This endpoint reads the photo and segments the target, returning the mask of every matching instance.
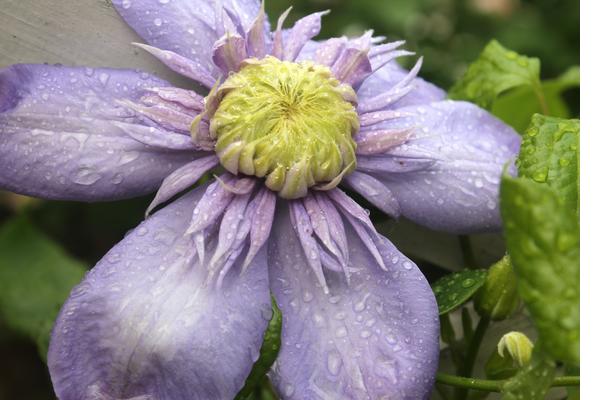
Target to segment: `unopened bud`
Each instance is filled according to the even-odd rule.
[[[505,353],[508,352],[508,355],[521,367],[529,363],[532,354],[533,344],[526,335],[520,332],[514,331],[506,334],[501,338],[497,346],[499,356],[506,357]]]
[[[474,303],[476,311],[482,316],[488,317],[493,320],[502,320],[508,318],[515,310],[519,303],[519,299],[517,291],[517,281],[509,257],[505,256],[488,270],[486,281],[475,296]]]

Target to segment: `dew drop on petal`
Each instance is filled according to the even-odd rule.
[[[73,183],[84,185],[91,185],[97,182],[101,177],[96,171],[90,168],[84,168],[79,169],[75,175],[72,179]]]
[[[328,353],[327,358],[327,367],[329,371],[332,375],[338,375],[340,371],[342,363],[342,359],[339,352],[337,350],[333,350]]]
[[[347,336],[347,329],[343,326],[338,328],[337,328],[335,332],[335,336],[338,338],[341,338]]]

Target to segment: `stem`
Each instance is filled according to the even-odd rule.
[[[457,370],[460,376],[471,376],[480,346],[486,331],[490,323],[490,319],[486,317],[482,317],[479,321],[471,339],[469,343],[465,360],[461,367]],[[466,399],[468,392],[468,388],[460,387],[455,390],[455,400]]]
[[[459,388],[482,390],[482,391],[497,392],[501,391],[502,385],[505,381],[497,380],[485,380],[481,379],[469,378],[458,376],[442,373],[438,373],[436,376],[436,381],[440,383]]]
[[[540,105],[541,110],[544,115],[550,115],[549,108],[548,106],[540,83],[536,84],[538,85],[534,85],[534,92]]]
[[[469,236],[465,235],[459,235],[458,237],[460,249],[463,256],[463,260],[467,269],[473,269],[477,268],[477,267],[473,253],[473,251]]]
[[[501,392],[503,387],[508,380],[490,380],[469,378],[442,373],[438,373],[436,376],[436,382],[460,388],[492,392]],[[551,387],[564,386],[580,386],[580,376],[562,376],[554,378]]]

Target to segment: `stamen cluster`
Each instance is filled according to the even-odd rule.
[[[351,86],[339,82],[326,67],[307,62],[294,63],[268,57],[261,59],[246,59],[239,72],[231,74],[207,99],[205,113],[202,118],[210,121],[209,132],[211,137],[216,140],[215,150],[223,166],[234,174],[240,173],[266,178],[266,185],[282,197],[291,199],[305,196],[309,187],[328,189],[336,186],[344,175],[354,169],[356,163],[354,135],[359,129],[359,119],[355,109],[356,95]]]

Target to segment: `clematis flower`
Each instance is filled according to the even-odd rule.
[[[497,229],[500,225],[497,201],[499,177],[503,167],[518,151],[519,139],[513,130],[473,104],[445,100],[445,92],[417,77],[421,60],[409,72],[399,68],[394,59],[411,53],[401,49],[402,42],[385,43],[369,31],[360,37],[314,41],[324,13],[311,14],[284,30],[285,12],[272,32],[261,4],[254,0],[117,0],[114,7],[148,44],[138,44],[175,71],[196,81],[209,92],[207,96],[179,88],[149,74],[128,70],[40,65],[13,65],[0,71],[0,188],[44,198],[86,201],[119,200],[158,191],[148,210],[150,216],[107,253],[70,295],[55,323],[47,363],[59,399],[232,399],[242,387],[257,357],[271,314],[271,292],[283,313],[282,346],[269,376],[283,399],[427,399],[434,382],[438,356],[438,318],[434,295],[419,269],[374,228],[367,212],[339,188],[350,188],[393,217],[403,216],[431,228],[460,233]],[[214,181],[197,186],[198,179],[210,171],[217,175]]]

